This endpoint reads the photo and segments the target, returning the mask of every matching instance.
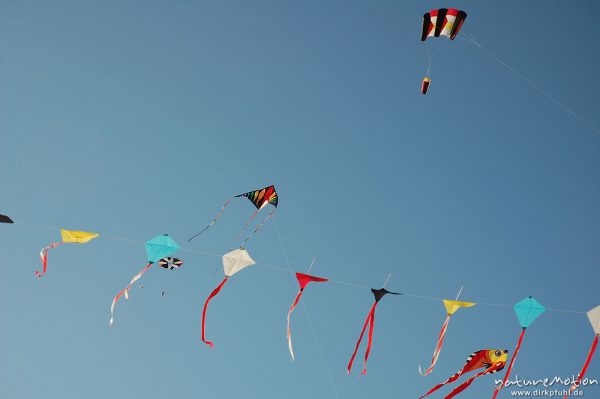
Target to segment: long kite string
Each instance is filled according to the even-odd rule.
[[[117,241],[139,244],[144,245],[145,241],[133,239],[126,237],[115,235],[102,234],[100,238]],[[208,256],[221,257],[223,253],[212,252],[183,247],[179,251],[184,252],[204,255]],[[268,268],[290,274],[296,273],[288,267],[284,267],[279,265],[274,265],[269,263],[257,262],[256,265]],[[371,289],[367,286],[342,280],[334,279],[329,279],[330,283],[361,289]],[[433,301],[442,301],[447,298],[403,292],[405,297],[409,297]],[[18,226],[23,226],[36,229],[51,230],[56,231],[61,229],[56,227],[24,223],[14,223]],[[546,311],[585,315],[587,312],[568,309],[546,307]],[[515,305],[510,304],[479,302],[475,301],[478,306],[500,307],[510,309]],[[274,225],[276,225],[276,219],[274,219]]]
[[[221,216],[226,207],[227,207],[232,199],[230,197],[222,207],[210,224],[208,225],[202,230],[198,233],[188,239],[188,243],[189,242],[200,235],[214,225],[216,222]]]
[[[461,30],[459,38],[477,47],[506,68],[516,76],[539,92],[541,94],[568,113],[573,117],[588,127],[596,133],[600,134],[600,130],[595,126],[577,113],[565,105],[550,94],[541,88],[497,56],[484,47],[477,41],[473,35],[470,35]]]
[[[326,361],[324,353],[320,344],[315,330],[307,309],[303,301],[300,301],[304,314],[307,320],[317,348],[319,352],[322,363],[326,372],[333,391],[334,391],[335,397],[339,399],[339,396],[337,388],[332,377],[332,375]],[[275,229],[276,234],[278,238],[280,245],[288,266],[288,272],[295,276],[295,273],[282,238],[280,232],[278,224],[276,219],[274,219],[273,222]]]

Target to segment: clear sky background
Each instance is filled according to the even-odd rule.
[[[98,1],[50,2],[2,0],[0,4],[0,210],[18,223],[0,226],[0,397],[10,399],[192,398],[336,398],[394,397],[416,398],[461,368],[470,352],[486,348],[514,348],[520,329],[511,307],[481,305],[460,312],[452,319],[438,365],[431,375],[422,379],[416,368],[428,363],[445,314],[441,302],[413,297],[386,296],[377,309],[374,341],[367,376],[359,376],[364,346],[360,349],[352,376],[344,371],[373,298],[368,289],[335,283],[308,286],[303,299],[315,332],[301,307],[292,315],[296,361],[290,361],[285,338],[285,317],[297,289],[297,282],[288,270],[277,227],[294,270],[305,271],[314,256],[313,274],[366,287],[380,288],[390,272],[388,289],[417,295],[452,298],[463,285],[463,300],[511,305],[531,294],[547,307],[586,311],[599,304],[600,220],[600,133],[573,117],[476,46],[461,39],[445,43],[432,64],[430,93],[419,94],[427,64],[425,47],[419,40],[423,12],[451,5],[469,12],[463,31],[473,34],[482,46],[593,125],[599,126],[598,25],[592,17],[600,12],[598,1],[434,1]],[[567,377],[579,371],[594,335],[584,314],[548,311],[529,330],[513,372],[524,378]],[[185,240],[207,224],[229,196],[274,183],[281,198],[274,222],[269,222],[247,249],[260,264],[235,275],[208,309],[207,334],[217,345],[212,351],[199,340],[203,300],[223,277],[219,258],[254,209],[245,199],[233,202],[215,227],[189,244]],[[144,241],[167,232],[188,250],[178,253],[186,264],[175,272],[153,267],[118,307],[114,328],[108,326],[110,300],[145,263]],[[86,230],[131,240],[100,238],[85,245],[63,246],[50,251],[48,275],[38,280],[39,249],[60,239],[58,228]],[[478,379],[462,397],[492,397],[493,376]],[[600,378],[600,357],[590,365],[589,377]],[[598,397],[599,386],[588,388],[585,397]],[[446,38],[430,42],[433,50]]]

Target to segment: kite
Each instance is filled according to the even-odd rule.
[[[40,252],[40,256],[43,268],[41,273],[38,269],[35,273],[37,277],[42,277],[46,273],[47,269],[48,251],[53,248],[55,248],[63,244],[70,243],[75,243],[82,244],[86,243],[99,236],[99,234],[95,233],[71,230],[60,229],[61,237],[61,241],[53,243],[48,246],[43,248]]]
[[[267,187],[237,195],[227,200],[215,217],[205,228],[198,233],[188,239],[188,242],[200,235],[214,225],[220,217],[233,198],[244,197],[248,198],[256,208],[256,210],[244,226],[236,238],[236,242],[243,233],[249,224],[253,221],[260,210],[270,204],[274,206],[274,208],[264,220],[262,223],[257,226],[251,235],[244,240],[242,246],[255,235],[258,231],[272,216],[277,209],[278,201],[278,195],[273,185]]]
[[[110,311],[111,313],[111,317],[109,321],[109,325],[112,326],[114,322],[114,308],[120,297],[124,295],[126,300],[129,298],[128,291],[136,281],[140,279],[147,270],[155,263],[160,261],[176,252],[180,249],[179,245],[167,234],[157,236],[145,243],[145,248],[148,260],[148,264],[132,278],[128,286],[119,292],[114,298],[112,302]]]
[[[166,257],[159,260],[159,266],[163,268],[172,270],[177,269],[181,267],[183,263],[183,261],[177,258],[170,257]]]
[[[475,379],[481,376],[495,373],[503,369],[505,366],[509,351],[496,349],[494,350],[480,350],[473,353],[468,357],[465,364],[462,369],[445,381],[435,386],[418,399],[422,399],[427,396],[436,391],[445,385],[455,381],[464,374],[481,368],[485,369],[474,375],[450,392],[444,399],[450,399],[452,398],[470,386]]]
[[[510,362],[502,382],[495,390],[492,398],[495,399],[498,393],[504,386],[509,377],[515,361],[520,349],[526,330],[539,316],[545,312],[545,307],[543,306],[532,297],[526,298],[514,305],[514,309],[522,330]]]
[[[425,42],[427,38],[445,36],[452,40],[457,36],[468,14],[463,11],[452,8],[442,8],[440,9],[434,9],[424,14],[423,19],[421,41]],[[428,67],[426,76],[423,80],[421,90],[422,94],[426,94],[430,84],[430,78],[428,77],[431,67],[431,62],[441,48],[440,46],[434,54],[428,57]]]
[[[369,326],[368,340],[367,347],[365,352],[364,361],[364,366],[361,374],[364,375],[366,374],[366,366],[367,362],[370,352],[372,344],[372,339],[375,319],[374,318],[375,314],[375,310],[379,302],[386,294],[401,295],[401,293],[397,293],[388,291],[384,288],[377,290],[372,288],[371,291],[373,293],[375,300],[368,314],[360,335],[359,337],[354,351],[347,366],[347,370],[348,374],[350,374],[352,366],[354,360],[368,324]]]
[[[0,214],[0,223],[14,223],[12,219],[9,216]]]
[[[301,296],[306,286],[311,282],[327,282],[329,279],[314,276],[297,272],[296,275],[300,288],[288,312],[287,319],[287,334],[288,346],[290,354],[293,360],[295,358],[291,339],[290,320],[291,314],[299,302]]]
[[[215,288],[207,298],[203,307],[201,327],[201,340],[212,348],[214,347],[214,343],[205,339],[205,323],[207,307],[212,298],[218,294],[228,279],[236,273],[247,267],[255,264],[255,261],[250,256],[248,252],[243,247],[226,253],[222,258],[223,266],[225,276],[221,283]]]
[[[593,309],[587,312],[588,318],[596,335],[589,350],[588,355],[584,364],[581,370],[578,375],[577,379],[571,387],[569,393],[575,390],[581,383],[586,373],[588,367],[591,361],[595,351],[598,344],[600,333],[600,306],[598,306]],[[566,399],[568,394],[563,397]]]
[[[422,376],[426,376],[431,373],[433,369],[436,364],[444,341],[447,328],[451,317],[459,308],[466,307],[471,307],[476,304],[472,302],[462,302],[455,300],[443,300],[443,303],[446,309],[447,315],[445,320],[439,333],[437,343],[432,356],[431,365],[423,373],[419,365],[419,372]]]

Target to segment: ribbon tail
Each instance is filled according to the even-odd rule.
[[[212,298],[218,294],[224,285],[230,277],[226,276],[219,285],[214,289],[206,300],[203,309],[202,313],[201,332],[201,340],[212,348],[214,347],[213,342],[205,340],[205,325],[206,313],[208,305]]]
[[[453,382],[457,380],[465,371],[469,366],[468,362],[460,371],[456,373],[445,381],[441,383],[438,384],[432,388],[425,394],[418,399],[422,399],[427,396],[436,391],[445,385]]]
[[[599,339],[599,335],[596,335],[595,339],[594,339],[583,367],[582,368],[575,383],[570,387],[569,393],[570,393],[576,389],[580,384],[586,373],[588,367],[598,344]],[[566,399],[568,395],[564,395],[564,399]]]
[[[303,291],[301,289],[296,296],[288,312],[287,317],[287,334],[288,346],[289,350],[292,360],[296,359],[295,358],[293,350],[292,342],[291,337],[290,322],[290,318],[291,314],[299,302],[301,296]]]
[[[152,266],[152,262],[150,262],[139,272],[132,278],[128,286],[119,292],[114,298],[111,305],[111,316],[109,321],[109,325],[112,326],[114,323],[114,309],[120,297],[124,295],[127,300],[128,298],[128,291],[136,281],[140,279],[147,270]]]
[[[55,248],[65,243],[61,242],[63,241],[59,242],[53,243],[48,246],[43,248],[40,252],[40,256],[42,265],[42,271],[36,270],[35,275],[40,278],[45,274],[47,270],[47,266],[48,252],[50,249]]]
[[[231,200],[231,198],[226,201],[226,202],[222,207],[210,224],[208,225],[202,230],[198,233],[188,239],[188,243],[189,242],[200,235],[214,225],[216,222],[221,216],[226,207],[228,206]]]
[[[375,310],[374,307],[371,313],[369,329],[367,346],[364,358],[364,364],[363,369],[360,375],[364,375],[368,372],[366,367],[372,344],[374,326],[375,318]]]
[[[497,364],[473,376],[451,391],[444,399],[451,399],[455,396],[463,391],[470,386],[475,379],[483,375],[493,373],[504,367],[500,364]]]
[[[447,315],[445,322],[443,324],[439,334],[436,346],[434,350],[430,366],[423,373],[419,365],[419,372],[422,376],[426,376],[430,374],[435,366],[437,362],[444,341],[447,328],[450,319],[450,315]]]
[[[347,373],[350,374],[353,362],[356,356],[359,347],[365,332],[367,325],[370,323],[371,319],[371,315],[373,312],[377,304],[377,302],[375,302],[370,310],[363,327],[360,335],[356,344],[356,345],[355,349],[347,366]]]
[[[241,247],[244,248],[247,242],[251,240],[257,233],[268,221],[275,213],[277,209],[278,208],[274,208],[264,220],[258,225],[256,227],[253,231],[242,243]]]
[[[495,390],[492,399],[495,399],[498,393],[504,386],[509,378],[515,361],[519,351],[525,334],[526,328],[523,328],[513,354],[511,360],[504,377],[502,382]]]

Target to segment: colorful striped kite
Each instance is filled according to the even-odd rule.
[[[274,206],[274,208],[264,220],[264,221],[257,226],[250,236],[245,239],[242,244],[242,248],[246,242],[252,238],[272,216],[276,211],[278,203],[278,195],[273,185],[261,189],[248,192],[234,196],[235,198],[242,197],[248,198],[256,208],[256,210],[238,234],[236,241],[239,239],[247,227],[254,219],[260,210],[269,204]],[[188,242],[195,238],[213,226],[220,217],[233,198],[228,199],[211,223],[198,233],[188,239]]]

